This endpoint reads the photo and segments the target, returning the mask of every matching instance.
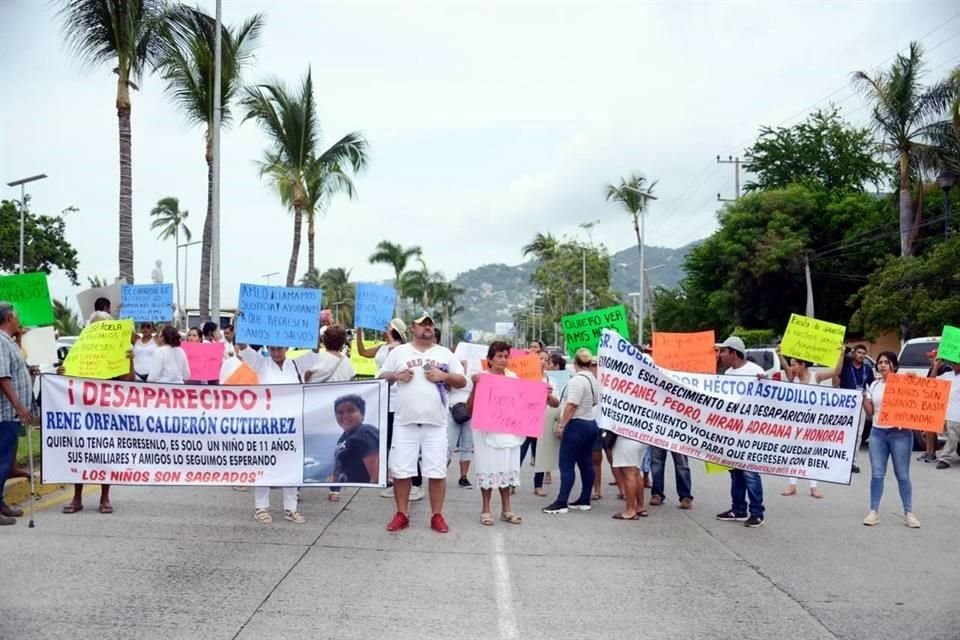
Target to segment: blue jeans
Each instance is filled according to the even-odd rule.
[[[897,481],[904,512],[912,512],[912,486],[909,474],[910,459],[913,445],[913,432],[909,430],[875,428],[871,430],[869,441],[869,454],[872,471],[870,487],[870,507],[872,511],[878,511],[883,491],[888,457],[892,458],[894,471]]]
[[[561,485],[556,502],[566,505],[573,487],[575,476],[574,466],[580,469],[581,493],[578,503],[590,504],[591,495],[594,478],[594,472],[592,458],[594,444],[597,440],[599,432],[598,426],[594,420],[571,419],[563,430],[559,452],[559,468],[561,476]]]
[[[15,453],[18,443],[20,425],[20,421],[4,421],[0,423],[0,504],[4,504],[2,497],[2,488],[9,475],[12,470]]]
[[[531,437],[528,436],[525,440],[521,445],[520,454],[520,464],[522,465],[527,453],[528,449],[532,451],[532,456],[535,460],[536,454],[537,438]]]
[[[745,516],[748,512],[747,498],[749,497],[749,515],[763,519],[764,513],[762,481],[760,475],[755,472],[734,469],[730,471],[731,477],[731,488],[732,510],[736,516]]]
[[[692,479],[687,456],[676,452],[671,452],[675,473],[675,483],[679,499],[692,498]],[[668,451],[662,448],[650,446],[647,451],[652,452],[651,467],[653,488],[651,495],[665,498],[664,487],[666,458]]]

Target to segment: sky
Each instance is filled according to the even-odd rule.
[[[563,2],[414,3],[223,0],[223,22],[233,25],[260,11],[267,21],[247,82],[278,79],[295,86],[310,67],[324,140],[327,146],[349,131],[361,131],[370,143],[370,165],[356,178],[357,200],[336,197],[317,227],[317,267],[345,267],[356,281],[392,278],[391,268],[367,262],[380,239],[421,247],[428,267],[449,277],[486,263],[523,263],[522,248],[539,231],[586,240],[580,223],[599,220],[590,238],[616,251],[636,244],[629,216],[604,200],[604,186],[636,171],[658,182],[646,226],[647,245],[678,247],[709,235],[716,227],[717,193],[734,196],[734,168],[716,163],[716,156],[742,155],[762,125],[791,125],[818,107],[836,102],[853,123],[866,124],[869,111],[849,86],[849,72],[885,65],[913,39],[925,45],[930,79],[939,78],[960,61],[960,9],[954,2],[709,2],[585,3]],[[0,1],[0,198],[20,198],[6,182],[43,172],[50,178],[30,185],[31,211],[49,214],[77,206],[67,217],[67,239],[79,252],[81,282],[94,275],[111,281],[117,274],[118,145],[113,66],[85,67],[69,55],[54,4],[35,0]],[[175,247],[150,230],[150,211],[163,196],[178,196],[196,240],[201,236],[207,192],[203,129],[188,126],[156,76],[146,76],[132,95],[135,278],[148,283],[155,260],[162,259],[166,281],[174,281]],[[222,306],[234,305],[240,282],[282,283],[290,256],[293,220],[269,184],[259,178],[255,163],[269,142],[253,121],[236,120],[222,135]],[[191,246],[185,286],[189,306],[196,306],[200,253]],[[52,295],[72,300],[78,288],[57,272],[50,279]],[[307,269],[305,237],[297,277]],[[212,13],[213,1],[198,3]]]

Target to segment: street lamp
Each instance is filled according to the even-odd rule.
[[[582,250],[582,312],[586,312],[586,252],[587,248],[585,245]],[[578,226],[586,231],[588,238],[588,242],[592,247],[592,236],[590,230],[600,222],[600,219],[593,220],[595,221],[582,223]]]
[[[38,174],[33,176],[6,183],[9,187],[21,186],[20,217],[19,240],[19,272],[24,274],[24,236],[25,216],[27,208],[25,189],[25,184],[47,178],[47,174]]]
[[[950,202],[950,189],[954,186],[957,176],[948,170],[946,170],[939,175],[936,180],[938,185],[944,192],[944,236],[947,237],[949,235],[951,211]]]
[[[639,314],[638,303],[638,299],[642,298],[643,294],[640,292],[632,292],[627,295],[632,299],[635,316],[637,318],[638,326],[641,327],[638,331],[638,337],[642,334],[642,318]],[[640,345],[642,348],[642,343]]]
[[[188,268],[188,247],[199,244],[203,242],[201,240],[179,244],[177,246],[178,250],[183,247],[184,251],[184,272],[183,303],[182,308],[185,320],[187,318],[186,309],[188,294],[188,277],[189,273]]]
[[[271,272],[273,273],[263,274],[261,277],[266,279],[266,285],[269,286],[270,284],[270,279],[274,276],[280,275],[280,272]]]
[[[336,302],[330,303],[333,308],[335,322],[339,324],[339,307],[347,302],[342,300]]]
[[[628,185],[623,185],[624,189],[631,191],[641,196],[641,207],[639,212],[640,224],[640,274],[641,278],[640,283],[641,293],[646,294],[647,290],[645,279],[645,253],[644,249],[646,241],[645,232],[645,214],[647,200],[655,200],[658,198],[649,191],[643,191]],[[640,322],[638,332],[638,343],[642,348],[643,342],[643,314],[644,300],[645,296],[641,294],[640,301]]]

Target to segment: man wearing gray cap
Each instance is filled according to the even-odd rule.
[[[752,528],[761,527],[764,523],[764,513],[762,481],[759,473],[737,469],[730,469],[732,509],[716,515],[717,519],[727,521],[745,521],[745,526]],[[742,339],[731,335],[721,344],[719,353],[720,363],[727,368],[723,375],[749,376],[756,377],[765,371],[756,364],[745,359],[746,349]],[[747,501],[749,497],[749,508]]]

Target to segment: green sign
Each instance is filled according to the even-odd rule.
[[[6,276],[0,277],[0,301],[11,302],[16,309],[21,323],[25,326],[45,326],[54,324],[54,318],[47,281],[47,274],[40,272]]]
[[[598,310],[594,310],[562,317],[561,320],[567,352],[572,358],[578,348],[587,348],[596,356],[599,342],[603,329],[609,328],[614,330],[629,341],[629,329],[625,305],[619,305]]]
[[[943,328],[940,345],[936,356],[942,360],[960,364],[960,328],[948,325]]]

